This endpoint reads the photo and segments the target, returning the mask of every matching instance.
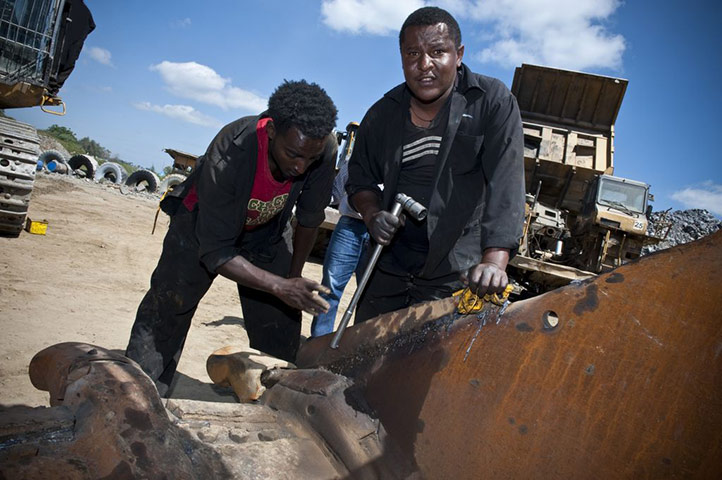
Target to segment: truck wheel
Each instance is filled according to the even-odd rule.
[[[37,168],[39,150],[39,139],[36,129],[29,125],[7,118],[0,117],[0,235],[13,237],[17,237],[24,227]]]
[[[165,176],[163,180],[160,185],[160,192],[161,194],[165,192],[169,189],[181,183],[186,180],[186,176],[181,174],[170,174]]]
[[[142,169],[131,173],[125,182],[125,185],[132,187],[138,192],[143,191],[150,193],[155,193],[160,183],[158,176],[153,171]]]
[[[72,173],[85,178],[93,179],[98,168],[98,162],[91,156],[79,154],[73,156],[68,160],[68,164]]]
[[[97,170],[95,176],[95,180],[99,182],[104,181],[109,181],[115,184],[121,184],[126,176],[127,178],[127,173],[123,167],[119,164],[114,162],[104,162]]]

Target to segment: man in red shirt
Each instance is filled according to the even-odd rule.
[[[126,355],[137,362],[155,382],[161,395],[167,395],[196,308],[218,274],[238,283],[245,327],[252,347],[285,360],[294,361],[300,340],[301,310],[313,315],[327,310],[329,304],[317,294],[327,290],[320,283],[301,277],[302,269],[313,244],[317,228],[323,220],[333,181],[337,143],[332,131],[338,114],[335,105],[319,85],[300,82],[283,82],[270,97],[268,110],[257,116],[241,118],[224,127],[216,136],[188,179],[168,194],[160,207],[172,217],[158,265],[151,278],[151,286],[138,308]],[[293,213],[298,223],[294,232],[289,225]]]

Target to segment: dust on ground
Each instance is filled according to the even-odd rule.
[[[159,214],[155,234],[151,235],[158,199],[153,195],[121,194],[117,187],[66,176],[39,174],[36,180],[28,215],[32,220],[47,220],[47,235],[34,235],[23,231],[18,238],[0,237],[0,361],[0,404],[48,405],[48,394],[33,387],[27,374],[30,361],[35,354],[48,346],[63,342],[85,342],[124,353],[137,307],[148,287],[151,274],[161,253],[162,242],[170,220],[164,213]],[[177,381],[171,397],[201,400],[236,401],[229,390],[213,386],[205,370],[206,359],[214,350],[229,345],[245,350],[248,346],[236,284],[219,276],[198,307],[178,369]],[[313,258],[304,267],[304,276],[321,282],[321,261]],[[342,299],[337,320],[341,317],[356,286],[352,278]],[[302,336],[310,335],[311,316],[303,314]]]

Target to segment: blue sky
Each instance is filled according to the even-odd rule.
[[[50,116],[36,108],[7,111],[10,115],[43,129],[54,123],[70,128],[80,137],[90,137],[126,161],[160,170],[171,162],[163,147],[201,154],[221,126],[241,116],[257,113],[265,107],[267,98],[283,79],[307,79],[323,86],[339,108],[339,130],[350,121],[360,121],[368,107],[403,78],[398,51],[398,29],[409,12],[428,3],[418,0],[281,0],[135,1],[86,0],[98,27],[88,38],[75,70],[60,92],[69,112],[63,117]],[[655,210],[705,208],[722,218],[722,168],[715,139],[720,133],[722,49],[722,2],[715,1],[517,0],[450,0],[433,4],[449,9],[459,21],[466,49],[464,61],[475,71],[499,78],[510,86],[515,67],[527,62],[629,79],[629,86],[615,125],[615,174],[652,184]]]

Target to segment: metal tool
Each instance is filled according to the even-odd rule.
[[[332,349],[337,349],[340,341],[362,293],[379,258],[383,245],[377,244],[374,248],[367,266],[354,294],[343,316],[339,326],[330,345]],[[427,215],[427,209],[422,205],[409,196],[402,193],[397,193],[395,197],[395,202],[390,212],[393,216],[400,217],[402,209],[415,219],[420,221],[425,219]]]

